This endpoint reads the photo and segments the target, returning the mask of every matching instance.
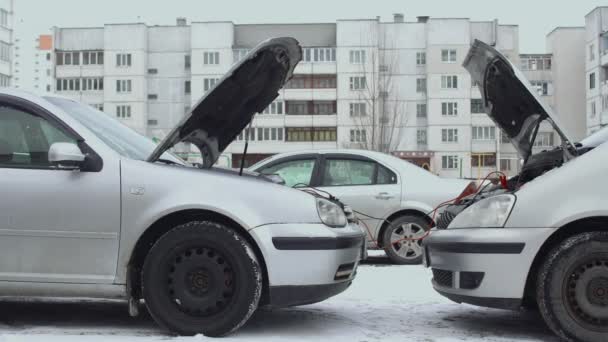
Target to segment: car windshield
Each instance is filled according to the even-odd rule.
[[[107,145],[121,155],[128,158],[139,160],[146,160],[157,145],[149,139],[117,121],[106,114],[91,107],[71,100],[52,97],[46,97],[45,99],[63,110],[69,115],[91,131],[101,140]],[[169,153],[165,153],[161,158],[180,164],[186,164],[183,160]]]

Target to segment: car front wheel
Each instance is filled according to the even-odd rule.
[[[420,217],[416,216],[406,215],[391,221],[381,237],[382,245],[387,255],[394,264],[421,264],[423,256],[422,241],[430,227],[427,221]]]
[[[251,246],[239,234],[225,226],[212,222],[191,222],[172,229],[161,237],[151,249],[145,260],[142,273],[142,290],[145,303],[152,317],[162,328],[184,335],[202,334],[213,337],[226,335],[234,331],[244,324],[257,308],[262,288],[262,272]]]
[[[559,336],[563,339],[569,341],[603,342],[608,341],[608,232],[590,232],[571,237],[553,249],[546,259],[538,274],[537,285],[537,299],[540,311],[548,326]]]

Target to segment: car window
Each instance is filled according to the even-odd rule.
[[[65,142],[76,143],[76,140],[68,136],[62,131],[52,124],[39,116],[27,112],[19,109],[0,105],[0,167],[20,167],[29,168],[52,167],[48,160],[48,152],[51,145],[57,142]]]
[[[285,185],[291,187],[300,184],[304,184],[308,185],[310,184],[315,164],[315,159],[302,159],[300,160],[292,160],[270,166],[261,170],[260,173],[267,175],[275,174],[280,176],[285,181]]]
[[[325,170],[323,180],[323,185],[326,186],[362,185],[370,185],[374,184],[374,178],[376,163],[368,161],[341,159],[326,159]]]
[[[392,171],[381,165],[378,165],[377,181],[375,182],[378,184],[396,184],[397,182],[397,178],[396,174],[392,172]]]

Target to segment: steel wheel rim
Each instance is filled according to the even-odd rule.
[[[580,325],[590,330],[601,332],[608,332],[608,255],[593,256],[577,264],[569,270],[568,275],[564,282],[563,300],[566,305],[568,314]]]
[[[403,223],[397,227],[391,232],[390,241],[392,251],[400,257],[404,259],[411,260],[416,259],[422,256],[422,238],[426,234],[426,230],[421,226],[415,223]],[[414,241],[410,240],[398,241],[406,238],[411,239],[419,239]]]
[[[213,248],[203,247],[186,247],[172,254],[167,263],[166,280],[166,292],[171,302],[182,312],[188,315],[203,318],[213,316],[222,312],[232,303],[235,294],[236,282],[234,268],[221,252]]]

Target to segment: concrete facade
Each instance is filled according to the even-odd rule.
[[[5,87],[12,86],[14,80],[12,79],[14,67],[13,63],[15,60],[15,54],[20,53],[15,49],[14,44],[15,40],[13,26],[14,28],[14,4],[13,0],[0,0],[0,87]]]
[[[597,7],[585,16],[585,84],[587,105],[586,107],[587,129],[588,133],[593,133],[608,124],[608,7]]]
[[[519,158],[509,143],[501,143],[499,131],[488,117],[479,110],[480,92],[461,65],[472,41],[479,39],[495,46],[517,65],[535,59],[549,62],[540,70],[531,67],[524,71],[542,93],[542,98],[564,117],[566,123],[580,133],[580,123],[571,115],[585,98],[577,103],[556,100],[555,94],[572,92],[576,82],[562,88],[555,84],[569,78],[568,59],[558,63],[553,59],[564,54],[565,47],[549,44],[556,39],[577,39],[571,31],[556,30],[547,37],[550,54],[520,56],[518,26],[502,25],[495,21],[472,21],[466,18],[439,18],[419,17],[412,23],[397,14],[392,22],[384,22],[379,19],[338,20],[334,23],[308,24],[256,24],[238,25],[228,21],[186,23],[185,19],[178,19],[176,26],[148,26],[144,24],[112,24],[99,28],[55,28],[54,33],[54,75],[53,90],[97,107],[138,131],[156,140],[162,139],[200,97],[237,61],[262,40],[275,36],[292,36],[299,40],[303,48],[304,59],[296,68],[294,78],[264,112],[255,116],[251,130],[246,130],[226,151],[219,163],[236,167],[240,163],[246,135],[250,141],[246,165],[276,153],[307,149],[344,148],[374,148],[389,152],[425,167],[442,176],[479,178],[498,168],[512,175],[518,172]],[[560,143],[551,138],[550,128],[542,126],[541,133],[546,136],[538,150]],[[196,158],[186,145],[177,149],[186,156]]]

